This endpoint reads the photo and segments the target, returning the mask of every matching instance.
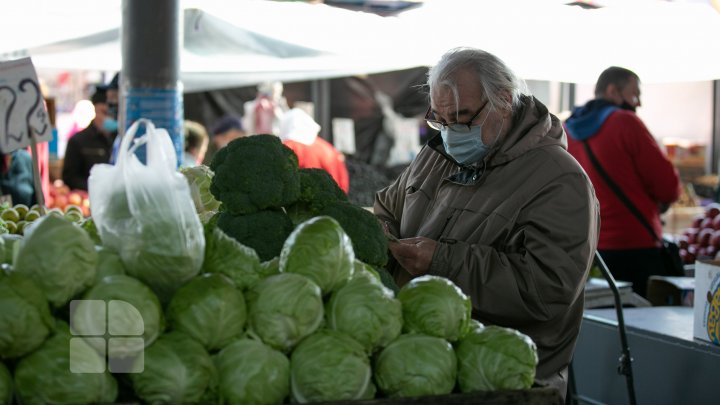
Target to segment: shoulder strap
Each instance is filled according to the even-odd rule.
[[[607,173],[599,162],[586,141],[582,141],[584,148],[591,162],[597,171],[611,189],[650,234],[656,242],[661,242],[653,229],[640,212],[632,203],[628,197],[624,194],[620,188]]]

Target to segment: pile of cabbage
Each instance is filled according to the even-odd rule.
[[[530,388],[538,361],[534,342],[515,330],[483,325],[471,320],[471,305],[468,297],[447,279],[433,276],[418,277],[395,293],[379,279],[378,270],[356,259],[350,239],[334,218],[318,216],[299,224],[285,241],[280,256],[262,263],[254,250],[235,241],[210,222],[204,228],[205,252],[199,272],[172,293],[168,301],[159,299],[159,292],[135,276],[119,255],[92,238],[88,230],[52,214],[39,219],[22,238],[0,238],[0,255],[5,264],[0,276],[0,404],[8,404],[14,397],[19,403],[92,404],[131,399],[150,404],[273,404],[437,395],[459,392]]]

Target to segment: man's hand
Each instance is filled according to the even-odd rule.
[[[426,274],[429,270],[433,255],[437,245],[437,242],[431,239],[423,237],[414,237],[412,238],[400,239],[395,242],[390,242],[388,246],[392,254],[403,268],[411,274],[415,276]]]

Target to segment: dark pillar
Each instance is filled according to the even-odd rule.
[[[122,0],[122,71],[120,77],[120,123],[123,131],[139,118],[149,118],[157,128],[166,128],[176,149],[179,165],[183,155],[183,140],[182,131],[183,109],[182,86],[179,80],[180,53],[182,45],[181,18],[179,0],[148,1],[144,0]],[[144,161],[144,150],[137,154]]]
[[[714,80],[713,84],[712,109],[713,107],[712,118],[712,132],[707,162],[706,167],[707,173],[718,173],[719,168],[720,150],[720,80]]]
[[[332,130],[331,126],[330,105],[330,79],[320,79],[318,80],[313,80],[311,84],[311,98],[314,105],[314,118],[321,128],[320,136],[332,143],[333,141],[331,136]]]

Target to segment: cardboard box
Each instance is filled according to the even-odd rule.
[[[697,261],[695,264],[695,281],[693,337],[719,345],[720,345],[720,261],[715,260],[713,261]]]

